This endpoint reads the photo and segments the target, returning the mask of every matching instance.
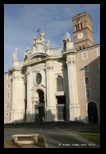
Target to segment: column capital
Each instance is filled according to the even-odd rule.
[[[53,69],[52,62],[51,61],[47,61],[46,64],[45,70],[46,68],[46,70],[50,70]]]
[[[70,65],[68,64],[73,65],[75,64],[75,60],[70,60],[65,62],[67,63],[65,64]]]
[[[66,59],[66,63],[69,64],[73,65],[75,62],[75,56],[73,55],[67,55]]]
[[[44,69],[47,71],[53,69],[53,67],[52,66],[48,66]]]

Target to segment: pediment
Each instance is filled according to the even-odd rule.
[[[36,62],[38,62],[44,59],[49,57],[47,54],[43,53],[35,53],[31,55],[30,55],[26,61],[25,60],[25,64]]]

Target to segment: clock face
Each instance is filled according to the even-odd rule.
[[[82,32],[78,34],[77,37],[79,39],[83,38],[84,34]]]

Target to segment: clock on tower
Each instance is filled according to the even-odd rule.
[[[84,12],[80,14],[79,14],[72,18],[73,26],[74,31],[73,29],[74,37],[74,45],[76,50],[78,50],[94,45],[94,39],[92,27],[92,20],[90,16],[85,12]]]
[[[84,35],[81,31],[80,33],[78,33],[77,37],[78,39],[82,39]]]

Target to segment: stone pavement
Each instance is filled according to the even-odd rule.
[[[44,141],[40,134],[40,136],[39,145],[24,145],[18,146],[20,145],[14,145],[12,141],[11,140],[12,138],[11,137],[13,134],[24,133],[28,134],[33,133],[31,134],[36,133],[42,134],[41,133],[39,128],[43,129],[44,133],[47,132],[46,129],[50,131],[50,133],[53,129],[57,129],[61,130],[60,129],[68,131],[81,132],[100,132],[100,125],[98,124],[87,124],[76,122],[51,122],[53,123],[46,122],[40,123],[40,122],[38,123],[23,123],[25,124],[20,123],[15,126],[14,124],[10,124],[4,125],[4,148],[12,148],[10,147],[17,148],[45,148],[44,143]]]

